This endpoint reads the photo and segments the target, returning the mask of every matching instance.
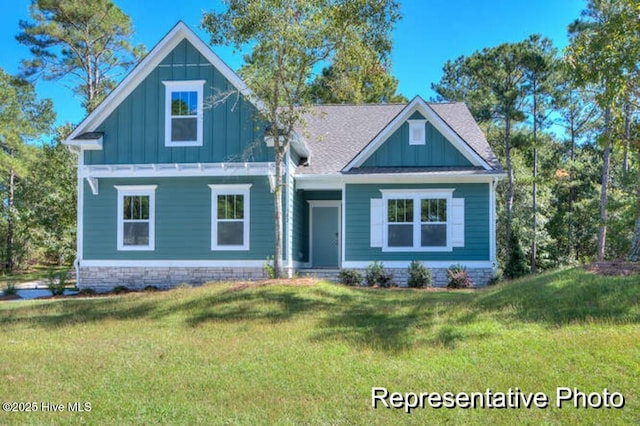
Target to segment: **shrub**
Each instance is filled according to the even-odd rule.
[[[382,263],[376,261],[369,265],[366,270],[366,285],[371,286],[377,285],[380,287],[387,288],[393,286],[393,274],[389,273],[385,271]]]
[[[430,287],[432,283],[432,276],[431,271],[424,266],[421,262],[413,260],[408,269],[409,278],[408,279],[408,286],[412,288],[421,288]]]
[[[508,243],[507,247],[508,255],[507,262],[504,271],[505,276],[510,279],[514,279],[526,275],[530,272],[529,268],[527,264],[527,259],[523,251],[518,237],[518,233],[516,229],[512,229],[508,238]]]
[[[47,279],[48,283],[47,286],[49,290],[53,296],[63,295],[66,288],[67,284],[68,271],[64,271],[59,273],[55,273],[51,268],[48,273]]]
[[[157,286],[153,285],[148,285],[143,288],[144,292],[155,292],[159,291],[159,288]]]
[[[94,289],[90,288],[84,288],[80,290],[78,294],[84,296],[91,296],[96,294],[96,292]]]
[[[275,279],[276,277],[276,273],[273,260],[273,256],[268,256],[263,266],[263,268],[268,279]]]
[[[3,290],[3,294],[6,296],[12,296],[17,294],[17,288],[16,288],[14,283],[12,282],[7,281],[5,289]]]
[[[348,286],[358,286],[362,285],[363,278],[361,273],[356,270],[352,270],[342,269],[339,274],[339,278],[342,283]]]
[[[125,294],[130,292],[131,290],[127,287],[122,285],[118,285],[113,288],[112,291],[115,294]]]
[[[466,267],[459,265],[451,265],[447,271],[448,281],[447,288],[468,288],[473,287],[473,283],[469,276],[468,272],[466,271]]]

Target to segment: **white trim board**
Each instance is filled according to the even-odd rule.
[[[266,176],[275,172],[275,163],[265,162],[256,162],[232,163],[180,163],[146,164],[88,165],[80,165],[78,170],[80,177],[95,178],[138,177],[179,177],[202,176]]]
[[[441,118],[435,112],[420,96],[416,96],[369,144],[355,157],[344,167],[343,171],[347,172],[356,167],[360,167],[378,148],[416,112],[420,112],[461,154],[475,166],[481,166],[486,170],[492,170],[492,167],[484,160]]]
[[[391,173],[347,175],[296,175],[296,189],[316,190],[333,189],[337,190],[342,188],[346,184],[387,184],[432,183],[443,184],[466,183],[491,183],[497,178],[501,178],[507,176],[504,174],[479,174],[471,172],[467,173],[463,172],[456,173],[446,172],[428,172],[426,173],[403,173],[401,174]]]
[[[232,268],[251,267],[251,268],[264,267],[265,259],[261,260],[84,260],[80,262],[80,268],[85,267],[155,267],[159,268],[164,267],[178,268],[182,267],[186,268],[205,267],[228,267]]]
[[[494,268],[498,265],[491,261],[468,261],[452,260],[450,261],[420,261],[428,268],[448,268],[453,265],[462,265],[468,268]],[[412,261],[386,261],[378,259],[378,262],[382,263],[384,268],[408,268],[411,262]],[[342,268],[356,268],[363,269],[368,267],[374,260],[368,261],[349,261],[343,262]]]

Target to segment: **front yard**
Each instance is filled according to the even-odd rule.
[[[37,412],[1,412],[0,424],[154,424],[236,423],[245,424],[445,424],[627,424],[640,422],[640,286],[638,276],[602,277],[577,269],[553,272],[484,290],[440,292],[349,288],[324,282],[289,283],[264,285],[214,284],[191,289],[81,299],[75,298],[40,301],[0,302],[0,395],[3,402],[29,402],[20,409],[37,407]],[[500,392],[543,393],[551,400],[548,408],[415,408],[408,414],[402,409],[372,407],[372,387],[386,387],[389,392],[444,393]],[[586,393],[618,392],[626,400],[623,408],[574,408],[572,401],[556,408],[556,391],[563,386]]]

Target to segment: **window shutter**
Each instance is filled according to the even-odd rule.
[[[370,199],[370,247],[382,247],[383,233],[383,199]]]
[[[464,224],[465,220],[464,207],[464,198],[453,198],[451,205],[451,247],[464,247],[464,231],[465,227]]]

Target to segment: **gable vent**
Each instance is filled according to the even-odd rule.
[[[409,127],[409,145],[424,145],[426,142],[426,120],[421,119],[419,120],[407,120]]]

